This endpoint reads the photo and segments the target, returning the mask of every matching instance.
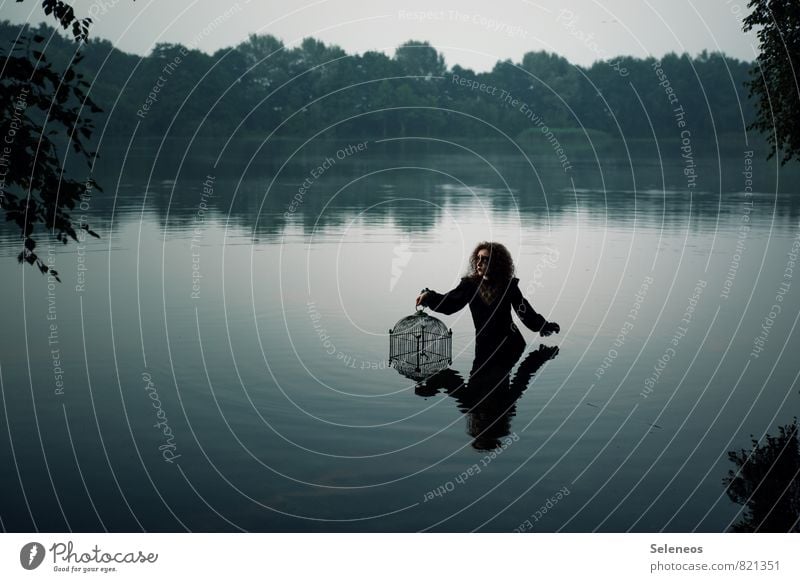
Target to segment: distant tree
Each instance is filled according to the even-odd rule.
[[[0,137],[3,141],[0,150],[0,207],[5,213],[6,220],[15,222],[21,230],[22,246],[18,260],[38,267],[42,273],[48,273],[58,279],[58,273],[37,253],[37,225],[46,229],[61,243],[66,244],[69,239],[78,241],[77,227],[97,237],[87,224],[75,225],[69,213],[88,190],[101,188],[90,179],[78,182],[65,176],[57,145],[60,138],[66,138],[68,145],[90,165],[97,154],[86,148],[94,127],[84,112],[98,113],[100,109],[86,94],[89,84],[75,68],[82,58],[77,53],[64,70],[56,70],[39,47],[45,38],[40,35],[21,35],[6,52],[6,47],[0,47],[0,115]],[[53,16],[64,29],[70,29],[75,42],[86,42],[91,18],[78,18],[69,4],[59,0],[44,0],[41,5],[45,14]]]
[[[280,40],[270,35],[262,35],[250,34],[247,40],[239,44],[236,49],[244,58],[245,63],[250,70],[249,77],[255,85],[259,86],[266,90],[271,90],[286,81],[288,77],[287,54],[285,47]]]
[[[747,32],[756,28],[761,50],[755,65],[751,70],[751,79],[747,84],[750,90],[750,95],[758,98],[757,117],[748,127],[764,133],[771,147],[770,158],[780,151],[783,155],[781,161],[783,165],[793,158],[800,159],[800,64],[800,2],[783,0],[750,0],[748,6],[753,11],[744,19],[743,30]]]
[[[564,57],[543,51],[525,53],[520,67],[531,75],[525,75],[528,88],[521,96],[532,107],[537,109],[548,121],[551,126],[571,126],[570,115],[563,103],[574,104],[580,87],[580,76],[576,67],[568,62]]]
[[[395,60],[400,63],[406,74],[426,77],[441,76],[445,74],[446,69],[444,57],[437,52],[428,42],[422,42],[413,40],[409,40],[396,49],[395,56]]]

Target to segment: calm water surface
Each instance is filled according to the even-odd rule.
[[[708,158],[695,191],[688,193],[682,167],[648,155],[632,162],[576,162],[571,174],[497,151],[466,153],[443,147],[370,143],[363,152],[336,158],[337,145],[299,152],[284,166],[287,156],[232,154],[230,164],[168,145],[153,165],[154,145],[108,161],[98,178],[103,187],[82,212],[103,238],[44,250],[62,276],[60,285],[16,263],[16,233],[3,225],[0,289],[4,310],[0,369],[3,404],[0,435],[3,470],[0,517],[6,530],[500,531],[512,531],[528,519],[534,531],[723,531],[741,516],[741,507],[728,500],[722,480],[733,467],[727,455],[787,423],[798,412],[799,286],[788,267],[800,216],[796,177],[769,164],[755,163],[753,196],[745,195],[744,158]],[[503,241],[515,257],[521,288],[538,311],[561,325],[561,334],[545,338],[524,329],[528,353],[542,345],[559,346],[559,354],[536,371],[506,415],[505,447],[482,451],[469,431],[478,420],[444,390],[427,393],[387,366],[389,328],[414,310],[414,298],[423,286],[444,292],[456,285],[477,240]],[[468,378],[473,356],[473,326],[467,309],[442,319],[453,331],[452,377]]]

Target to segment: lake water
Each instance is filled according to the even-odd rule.
[[[4,458],[0,518],[8,531],[473,531],[724,531],[744,515],[728,498],[722,481],[734,467],[727,455],[789,423],[798,410],[800,285],[789,262],[800,231],[797,171],[710,151],[697,168],[697,186],[689,190],[679,153],[634,151],[635,159],[575,159],[569,172],[492,144],[464,147],[421,140],[400,142],[330,143],[276,152],[236,143],[225,149],[173,143],[111,147],[96,176],[103,187],[80,210],[102,239],[41,249],[61,275],[60,285],[15,262],[19,244],[11,227],[2,225],[0,296],[4,305],[1,360],[0,455]],[[387,365],[390,327],[414,311],[414,299],[423,286],[446,292],[464,274],[468,254],[479,240],[500,240],[513,252],[522,291],[538,311],[561,325],[561,333],[544,339],[524,328],[529,353],[543,344],[560,348],[558,354],[535,372],[517,401],[501,410],[507,433],[493,451],[481,449],[473,434],[476,417],[445,390],[425,392]],[[472,365],[474,332],[468,309],[441,318],[453,331],[452,377],[467,379]]]

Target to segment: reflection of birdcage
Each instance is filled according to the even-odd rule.
[[[415,380],[421,380],[449,366],[452,361],[452,330],[447,329],[443,322],[420,310],[413,314],[402,319],[395,324],[394,328],[389,330],[390,342],[389,364],[405,376]]]

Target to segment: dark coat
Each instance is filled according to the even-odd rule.
[[[505,353],[521,351],[525,344],[524,338],[512,320],[511,311],[515,311],[524,325],[533,331],[539,332],[547,322],[545,318],[536,312],[519,290],[519,278],[512,278],[496,295],[492,303],[488,304],[484,301],[479,292],[479,280],[469,277],[463,277],[456,288],[444,294],[429,290],[423,301],[424,306],[442,314],[452,314],[469,305],[476,332],[476,357],[485,359]]]

